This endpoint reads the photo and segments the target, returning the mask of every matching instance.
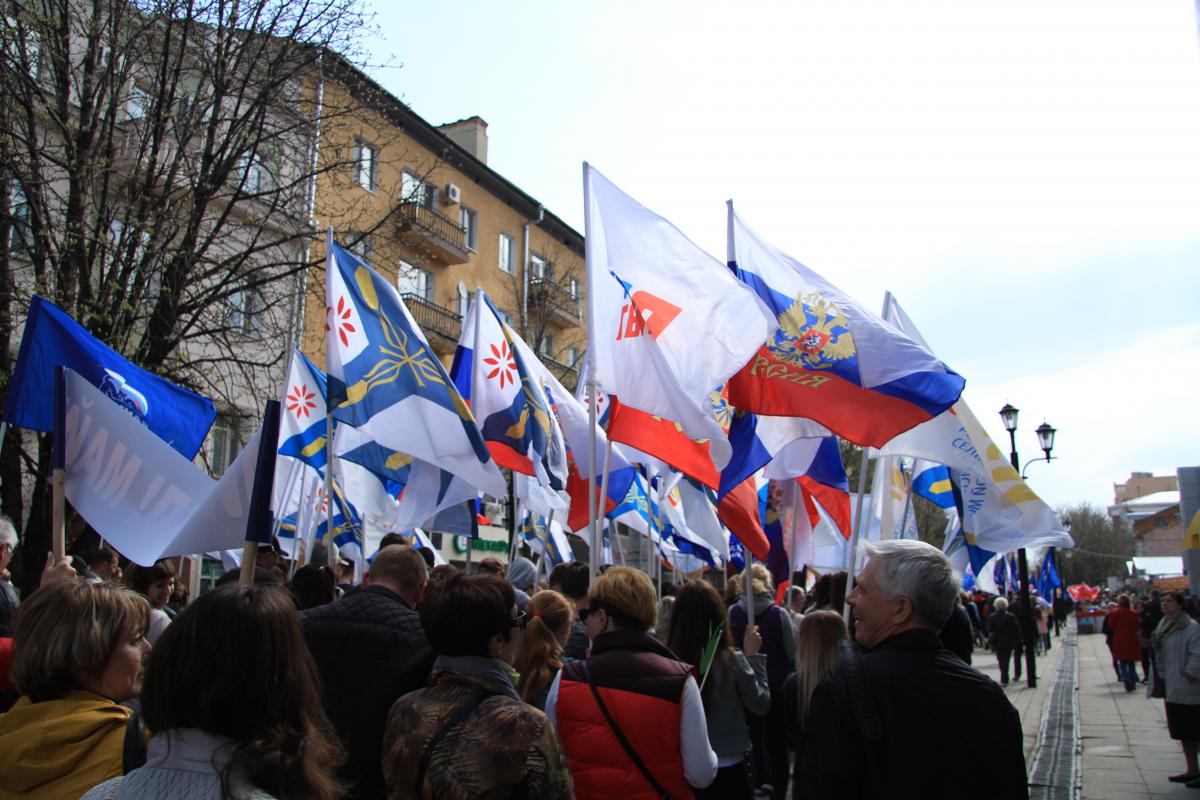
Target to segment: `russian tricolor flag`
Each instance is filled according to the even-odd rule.
[[[800,263],[763,241],[738,218],[729,204],[730,267],[776,315],[780,327],[728,384],[730,403],[737,408],[766,415],[806,417],[820,422],[834,433],[863,446],[880,447],[895,436],[947,410],[959,397],[966,382],[924,348]]]

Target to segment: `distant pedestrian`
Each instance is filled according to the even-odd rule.
[[[1185,595],[1177,590],[1162,594],[1161,607],[1164,615],[1151,636],[1156,653],[1155,661],[1158,674],[1165,682],[1165,706],[1168,728],[1171,738],[1180,741],[1186,761],[1186,772],[1169,777],[1169,781],[1186,783],[1190,788],[1200,788],[1200,766],[1197,761],[1197,754],[1200,747],[1200,625],[1185,612]]]
[[[992,604],[993,611],[988,615],[989,639],[991,647],[997,658],[1000,670],[1002,687],[1009,684],[1009,672],[1010,658],[1013,665],[1015,678],[1018,682],[1021,677],[1020,629],[1017,620],[1008,610],[1008,603],[1005,598],[997,597]]]
[[[1119,678],[1128,692],[1133,692],[1137,685],[1136,663],[1141,657],[1141,646],[1138,638],[1140,626],[1138,615],[1132,609],[1129,595],[1123,594],[1118,599],[1117,606],[1107,614],[1107,622],[1112,634],[1112,654],[1118,664]]]

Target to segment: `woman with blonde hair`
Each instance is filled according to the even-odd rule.
[[[708,787],[717,773],[717,757],[709,745],[703,703],[692,669],[649,632],[657,622],[657,600],[652,583],[645,573],[628,567],[613,567],[590,583],[586,608],[579,609],[593,645],[588,659],[566,663],[551,686],[545,712],[557,728],[573,774],[575,795],[579,799],[693,797],[693,787]]]
[[[517,690],[523,700],[540,709],[544,709],[547,694],[550,686],[564,662],[563,649],[566,643],[574,616],[574,606],[561,593],[550,590],[542,590],[530,598],[526,611],[529,616],[524,632],[524,639],[515,667],[520,675]]]
[[[839,643],[849,638],[847,627],[841,615],[829,610],[818,610],[807,613],[800,623],[796,672],[786,680],[783,692],[792,734],[788,739],[795,751],[796,768],[793,772],[793,781],[797,783],[796,796],[803,796],[802,787],[798,785],[802,746],[806,731],[806,719],[812,695],[818,684],[834,665],[840,661]]]
[[[150,648],[144,637],[150,609],[146,600],[131,590],[109,583],[92,583],[71,579],[42,586],[20,606],[15,617],[14,658],[11,676],[21,696],[11,710],[0,717],[0,797],[31,797],[75,800],[92,786],[123,773],[123,748],[131,709],[119,704],[137,697],[142,686],[144,661]]]

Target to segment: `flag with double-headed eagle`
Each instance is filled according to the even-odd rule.
[[[450,374],[458,391],[469,405],[492,456],[499,466],[537,478],[544,485],[557,490],[566,485],[566,449],[558,419],[550,406],[541,363],[510,326],[503,321],[484,290],[479,287],[464,322]]]
[[[354,255],[335,243],[330,232],[327,245],[327,371],[331,383],[344,388],[344,397],[332,411],[336,420],[356,429],[359,436],[349,437],[345,447],[338,445],[339,454],[372,441],[393,452],[403,453],[415,459],[405,491],[406,499],[416,483],[422,491],[438,492],[438,487],[453,484],[439,473],[444,472],[463,486],[459,503],[474,495],[466,486],[500,497],[505,491],[505,482],[482,437],[471,412],[393,286]],[[413,528],[425,520],[409,524],[402,513],[400,525]]]
[[[729,382],[730,401],[739,409],[774,416],[801,416],[817,421],[837,435],[863,446],[879,447],[897,435],[942,413],[957,401],[966,382],[921,345],[864,308],[814,272],[761,239],[735,213],[729,203],[729,260],[734,273],[771,309],[778,319],[778,329]]]
[[[717,469],[725,466],[731,452],[722,426],[712,414],[711,393],[742,367],[778,326],[775,318],[749,288],[734,278],[721,262],[699,248],[666,220],[636,202],[589,165],[584,164],[584,178],[589,347],[587,353],[589,373],[600,388],[618,397],[622,405],[677,424],[690,440],[708,440],[712,459]]]

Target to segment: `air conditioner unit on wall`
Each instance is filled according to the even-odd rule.
[[[454,204],[459,204],[461,201],[461,190],[456,184],[448,183],[442,197],[443,203],[447,205]]]

